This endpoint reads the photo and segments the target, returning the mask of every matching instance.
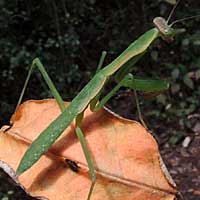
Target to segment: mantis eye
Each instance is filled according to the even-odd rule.
[[[168,34],[166,33],[168,33],[168,29],[164,29],[164,33]]]

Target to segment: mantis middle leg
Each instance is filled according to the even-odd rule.
[[[92,182],[90,188],[88,195],[87,200],[90,200],[94,187],[96,180],[95,170],[94,167],[89,151],[87,147],[86,141],[83,133],[81,129],[81,123],[84,116],[84,110],[83,112],[79,114],[76,118],[76,126],[75,131],[78,138],[81,144],[88,166],[91,179]],[[100,58],[99,63],[97,68],[96,73],[102,68],[104,60],[105,60],[106,52],[107,51],[103,51]],[[99,96],[98,94],[95,98],[97,99]]]
[[[76,117],[76,127],[75,131],[78,138],[80,142],[86,159],[88,166],[91,179],[92,182],[91,185],[88,195],[87,200],[90,200],[92,192],[93,192],[94,187],[96,180],[96,178],[94,166],[88,149],[84,135],[81,129],[81,123],[83,118],[84,112],[84,111]]]

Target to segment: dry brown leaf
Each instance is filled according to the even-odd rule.
[[[157,144],[153,137],[137,122],[125,119],[118,116],[108,110],[104,109],[94,113],[87,109],[84,118],[82,128],[84,132],[89,150],[96,169],[97,179],[91,200],[173,200],[176,193],[176,188],[173,181],[170,177],[161,161]],[[11,117],[12,126],[9,130],[5,131],[9,126],[2,127],[0,134],[0,165],[8,173],[31,195],[37,197],[45,197],[42,199],[57,200],[86,200],[91,182],[89,175],[88,170],[81,146],[74,132],[74,123],[69,127],[49,150],[49,152],[40,159],[33,167],[17,178],[14,173],[24,153],[30,144],[48,125],[52,121],[58,116],[60,112],[55,100],[44,100],[36,101],[32,100],[26,102],[20,106],[15,114]],[[73,172],[65,161],[65,158],[75,161],[79,167],[79,173]]]

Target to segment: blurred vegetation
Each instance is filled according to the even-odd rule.
[[[1,83],[0,88],[1,92],[0,105],[0,117],[1,125],[8,124],[9,119],[14,110],[27,74],[31,62],[36,56],[41,59],[64,99],[71,100],[89,80],[95,72],[96,67],[102,50],[108,51],[108,55],[105,62],[108,63],[118,55],[133,41],[140,35],[148,30],[153,26],[152,21],[155,16],[162,16],[167,17],[172,7],[173,0],[136,0],[132,1],[124,0],[81,0],[77,1],[67,0],[61,0],[57,1],[53,0],[0,0],[1,13],[0,18],[0,79]],[[161,40],[154,43],[139,64],[135,67],[134,74],[149,77],[159,77],[170,80],[171,84],[170,90],[163,94],[149,100],[140,96],[140,102],[144,117],[148,125],[152,129],[158,134],[165,133],[170,133],[167,137],[170,142],[174,144],[185,134],[183,130],[191,130],[195,123],[194,118],[190,117],[200,112],[200,59],[199,55],[200,49],[200,17],[192,20],[183,22],[174,26],[184,29],[184,33],[178,35],[172,43],[167,43]],[[134,103],[128,93],[123,90],[111,102],[108,106],[113,110],[124,116],[132,118],[136,118],[136,111]],[[43,81],[40,73],[34,73],[27,89],[25,99],[38,99],[51,97],[47,87]],[[171,20],[171,21],[189,16],[200,14],[200,2],[193,0],[182,0],[178,6]],[[0,192],[0,199],[4,195]]]

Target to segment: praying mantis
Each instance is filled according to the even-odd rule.
[[[103,52],[95,75],[88,83],[78,94],[72,101],[68,107],[65,107],[62,99],[48,75],[43,65],[39,59],[35,58],[33,61],[23,88],[18,104],[19,105],[22,99],[26,87],[32,71],[34,67],[38,68],[42,74],[60,108],[61,113],[38,137],[30,146],[24,155],[19,165],[16,173],[19,175],[26,171],[48,150],[62,133],[71,123],[75,118],[75,132],[81,144],[88,166],[91,179],[91,186],[88,195],[87,200],[90,200],[96,180],[95,169],[81,128],[81,123],[84,116],[84,112],[87,107],[90,106],[91,111],[95,112],[102,108],[109,99],[122,87],[126,87],[135,90],[139,90],[147,92],[156,92],[165,90],[169,88],[169,82],[162,80],[152,80],[135,78],[130,72],[134,65],[138,62],[148,49],[149,46],[157,39],[161,37],[163,40],[170,41],[179,31],[172,28],[173,22],[170,26],[168,24],[171,14],[166,21],[163,17],[155,17],[153,21],[155,27],[146,32],[136,40],[114,60],[102,69],[102,66],[107,52]],[[100,95],[110,76],[114,75],[116,72],[117,85],[104,97],[100,100]],[[177,4],[174,7],[173,11]]]

